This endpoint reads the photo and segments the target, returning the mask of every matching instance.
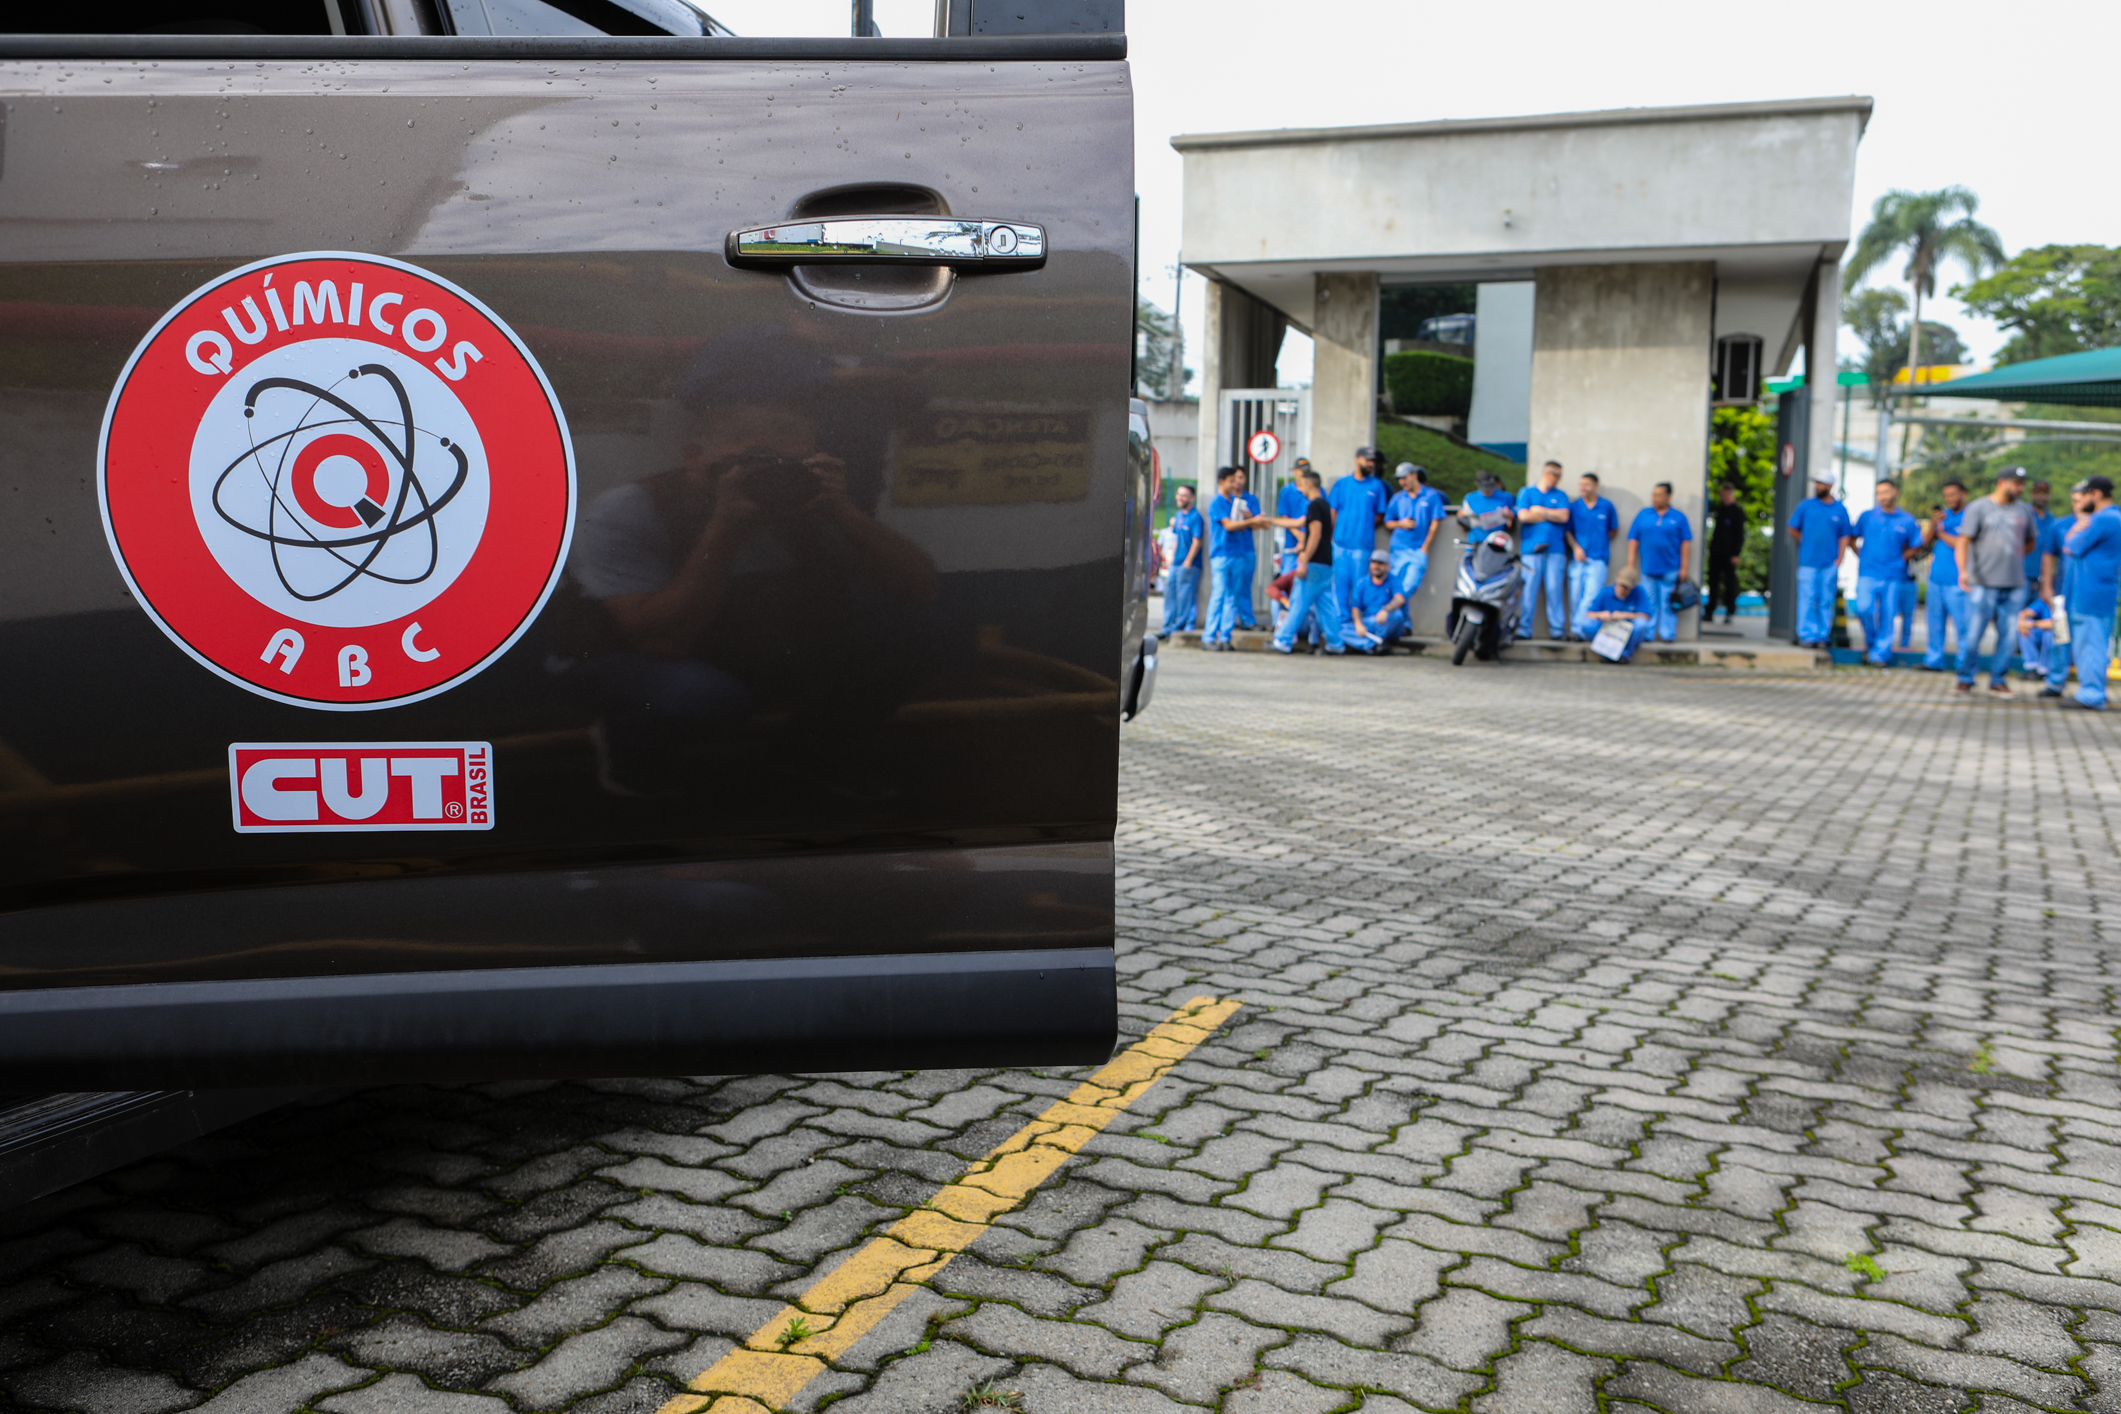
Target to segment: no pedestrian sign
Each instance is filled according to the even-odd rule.
[[[1270,430],[1263,429],[1254,433],[1248,440],[1246,446],[1247,454],[1256,464],[1267,465],[1277,460],[1281,453],[1281,444],[1277,435]]]

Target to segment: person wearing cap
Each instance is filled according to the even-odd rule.
[[[1601,479],[1594,473],[1584,473],[1579,481],[1579,498],[1570,503],[1566,536],[1570,557],[1568,580],[1572,637],[1587,638],[1596,632],[1596,625],[1584,615],[1591,601],[1605,586],[1609,577],[1612,540],[1619,534],[1618,512],[1613,503],[1601,496]]]
[[[1956,691],[1961,695],[1972,694],[1979,643],[1992,624],[1998,641],[1990,669],[1990,692],[2000,696],[2012,695],[2007,679],[2009,662],[2015,654],[2018,615],[2029,595],[2024,572],[2025,557],[2038,544],[2033,512],[2022,500],[2026,472],[2020,466],[2000,468],[1994,492],[1970,505],[1961,520],[1962,545],[1957,557],[1961,584],[1966,594],[1966,623],[1958,654]]]
[[[1306,498],[1306,512],[1299,529],[1299,546],[1292,587],[1291,604],[1271,642],[1275,652],[1291,654],[1297,637],[1310,622],[1315,622],[1327,653],[1340,656],[1346,652],[1342,614],[1336,605],[1333,576],[1336,551],[1333,534],[1335,515],[1322,491],[1317,471],[1306,467],[1298,476],[1298,484]]]
[[[1383,522],[1391,494],[1381,474],[1382,458],[1375,446],[1358,449],[1353,473],[1335,481],[1328,498],[1334,517],[1333,565],[1336,614],[1344,616],[1358,581],[1365,575],[1369,557],[1377,547],[1377,532]]]
[[[1440,528],[1444,512],[1442,497],[1427,485],[1426,470],[1408,461],[1395,468],[1400,489],[1387,504],[1385,525],[1390,533],[1388,552],[1390,573],[1411,614],[1412,601],[1426,576],[1431,548]]]
[[[2111,639],[2114,631],[2117,600],[2121,600],[2121,509],[2114,505],[2114,481],[2100,474],[2081,481],[2078,493],[2091,515],[2070,527],[2062,539],[2062,555],[2069,564],[2066,606],[2069,628],[2069,647],[2080,685],[2072,701],[2079,706],[2101,711],[2106,708]]]
[[[1199,616],[1199,582],[1205,551],[1205,525],[1200,513],[1195,507],[1196,493],[1193,485],[1181,484],[1175,490],[1176,508],[1168,526],[1172,538],[1171,563],[1164,594],[1163,633],[1167,635],[1196,628]]]
[[[1797,508],[1788,525],[1798,556],[1795,640],[1799,647],[1826,648],[1831,637],[1838,568],[1852,538],[1853,528],[1845,506],[1833,496],[1834,483],[1832,471],[1821,471],[1812,475],[1812,496]]]
[[[1389,551],[1379,550],[1371,553],[1366,576],[1356,582],[1351,594],[1346,641],[1350,647],[1374,654],[1384,653],[1407,631],[1406,598],[1391,573],[1391,557]]]
[[[1517,638],[1522,641],[1531,639],[1535,605],[1543,602],[1548,640],[1561,640],[1568,632],[1565,612],[1569,497],[1558,488],[1563,469],[1558,460],[1544,462],[1534,484],[1521,489],[1515,502],[1521,532],[1520,551],[1525,574],[1524,609],[1518,621]]]
[[[1637,513],[1628,531],[1629,565],[1639,573],[1642,589],[1650,595],[1654,613],[1654,636],[1661,642],[1675,641],[1678,615],[1671,602],[1678,584],[1687,577],[1692,531],[1685,514],[1671,505],[1672,488],[1669,482],[1659,482],[1651,490],[1650,505]]]
[[[1650,591],[1640,584],[1638,571],[1632,561],[1623,564],[1613,572],[1610,582],[1600,588],[1587,606],[1583,618],[1595,633],[1598,625],[1615,621],[1631,624],[1631,634],[1618,662],[1631,661],[1636,651],[1651,634],[1656,614]]]
[[[1877,483],[1875,508],[1865,511],[1853,528],[1859,545],[1857,611],[1864,630],[1866,657],[1874,666],[1887,666],[1891,660],[1895,614],[1900,584],[1908,579],[1908,563],[1920,551],[1923,535],[1918,521],[1897,506],[1899,485],[1888,479]]]
[[[1962,539],[1958,533],[1967,501],[1967,492],[1962,482],[1947,480],[1942,489],[1942,509],[1923,522],[1924,546],[1930,551],[1930,566],[1927,585],[1925,671],[1946,671],[1946,624],[1963,642],[1965,601],[1959,582],[1956,553]]]
[[[1293,465],[1291,479],[1284,483],[1278,492],[1274,512],[1274,523],[1278,528],[1273,537],[1276,547],[1275,579],[1293,574],[1298,551],[1298,535],[1308,500],[1296,480],[1303,472],[1312,468],[1308,458],[1298,457]],[[1281,615],[1286,612],[1286,604],[1270,595],[1274,628],[1279,628]]]
[[[1203,628],[1202,647],[1211,651],[1231,651],[1231,636],[1241,619],[1249,625],[1252,585],[1256,567],[1254,530],[1269,523],[1260,513],[1259,500],[1246,491],[1247,475],[1241,467],[1223,467],[1217,473],[1218,492],[1208,510],[1209,557],[1212,580],[1207,620]]]

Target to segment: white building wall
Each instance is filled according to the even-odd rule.
[[[1467,440],[1524,461],[1529,440],[1535,286],[1534,282],[1484,283],[1477,286],[1474,393],[1467,425]]]

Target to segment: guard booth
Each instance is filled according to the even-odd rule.
[[[1225,389],[1219,395],[1215,466],[1241,466],[1248,474],[1249,491],[1258,496],[1263,510],[1271,515],[1282,487],[1294,481],[1296,460],[1309,456],[1310,396],[1309,388]],[[1262,624],[1266,623],[1266,592],[1276,574],[1275,535],[1264,535],[1259,549],[1252,601]],[[1276,454],[1264,462],[1253,460],[1254,439],[1261,432],[1272,433]],[[1202,615],[1204,620],[1211,575],[1201,575]]]

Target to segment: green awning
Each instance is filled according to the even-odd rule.
[[[2008,402],[2085,406],[2121,407],[2121,347],[2063,355],[2002,366],[1989,372],[1918,387],[1917,396],[1982,398]]]

